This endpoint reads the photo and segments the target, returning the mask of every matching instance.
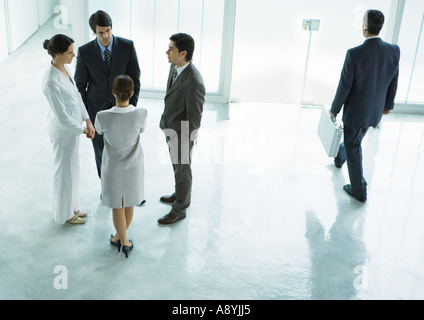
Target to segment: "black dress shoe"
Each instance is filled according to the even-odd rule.
[[[166,215],[158,220],[158,223],[163,225],[167,225],[175,223],[186,218],[186,214],[177,214],[173,212],[171,212]]]
[[[366,196],[360,196],[356,194],[354,194],[351,190],[351,185],[345,185],[343,188],[345,192],[349,194],[349,195],[353,197],[357,200],[363,203],[365,203],[367,200]]]
[[[166,196],[162,196],[160,199],[161,202],[170,203],[171,203],[175,202],[176,198],[175,193],[174,194]]]
[[[340,169],[341,167],[342,169],[343,164],[339,164],[335,159],[334,162],[334,163],[336,167]]]

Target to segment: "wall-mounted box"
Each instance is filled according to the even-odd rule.
[[[320,20],[318,19],[303,19],[302,28],[305,31],[319,31],[320,25]]]

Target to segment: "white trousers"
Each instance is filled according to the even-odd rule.
[[[57,138],[52,138],[53,148],[55,156],[55,160],[54,162],[55,168],[53,186],[53,210],[55,222],[58,224],[65,224],[67,220],[68,220],[74,216],[74,211],[79,211],[79,173],[80,169],[79,164],[79,146],[80,136],[75,137]]]

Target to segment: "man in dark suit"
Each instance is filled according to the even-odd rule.
[[[202,115],[205,98],[205,88],[202,76],[191,61],[193,56],[195,45],[193,38],[189,35],[180,33],[172,36],[167,53],[169,62],[171,63],[165,99],[164,98],[165,106],[160,122],[160,127],[164,132],[166,136],[174,171],[175,185],[175,193],[169,196],[164,196],[159,199],[166,203],[172,203],[172,210],[166,215],[158,220],[158,223],[166,225],[171,224],[186,218],[186,210],[190,205],[191,200],[192,182],[191,160],[192,150],[199,129],[201,125]]]
[[[399,47],[385,42],[378,36],[384,24],[384,14],[377,10],[368,10],[364,15],[363,34],[366,39],[363,45],[348,50],[336,95],[330,111],[331,116],[336,118],[343,105],[344,141],[340,146],[339,152],[334,162],[339,169],[347,161],[349,176],[351,184],[342,187],[348,194],[364,204],[367,199],[367,182],[363,176],[362,155],[361,143],[369,128],[377,126],[380,122],[383,114],[388,114],[394,107],[394,101],[396,94],[398,82],[400,53]]]
[[[134,95],[129,102],[136,107],[137,105],[140,89],[140,69],[136,52],[133,41],[118,37],[112,35],[112,19],[105,11],[98,11],[91,16],[89,21],[90,27],[97,37],[96,39],[80,47],[78,54],[75,75],[75,79],[78,89],[81,94],[91,120],[94,125],[96,116],[99,111],[109,109],[114,106],[116,102],[112,93],[113,81],[119,75],[125,74],[130,76],[134,82]],[[99,179],[101,176],[101,166],[104,143],[102,136],[96,134],[92,141]]]

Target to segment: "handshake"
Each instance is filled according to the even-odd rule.
[[[84,128],[84,130],[83,134],[85,134],[87,138],[92,140],[95,136],[95,129],[90,120],[87,120],[86,123],[86,128]]]

